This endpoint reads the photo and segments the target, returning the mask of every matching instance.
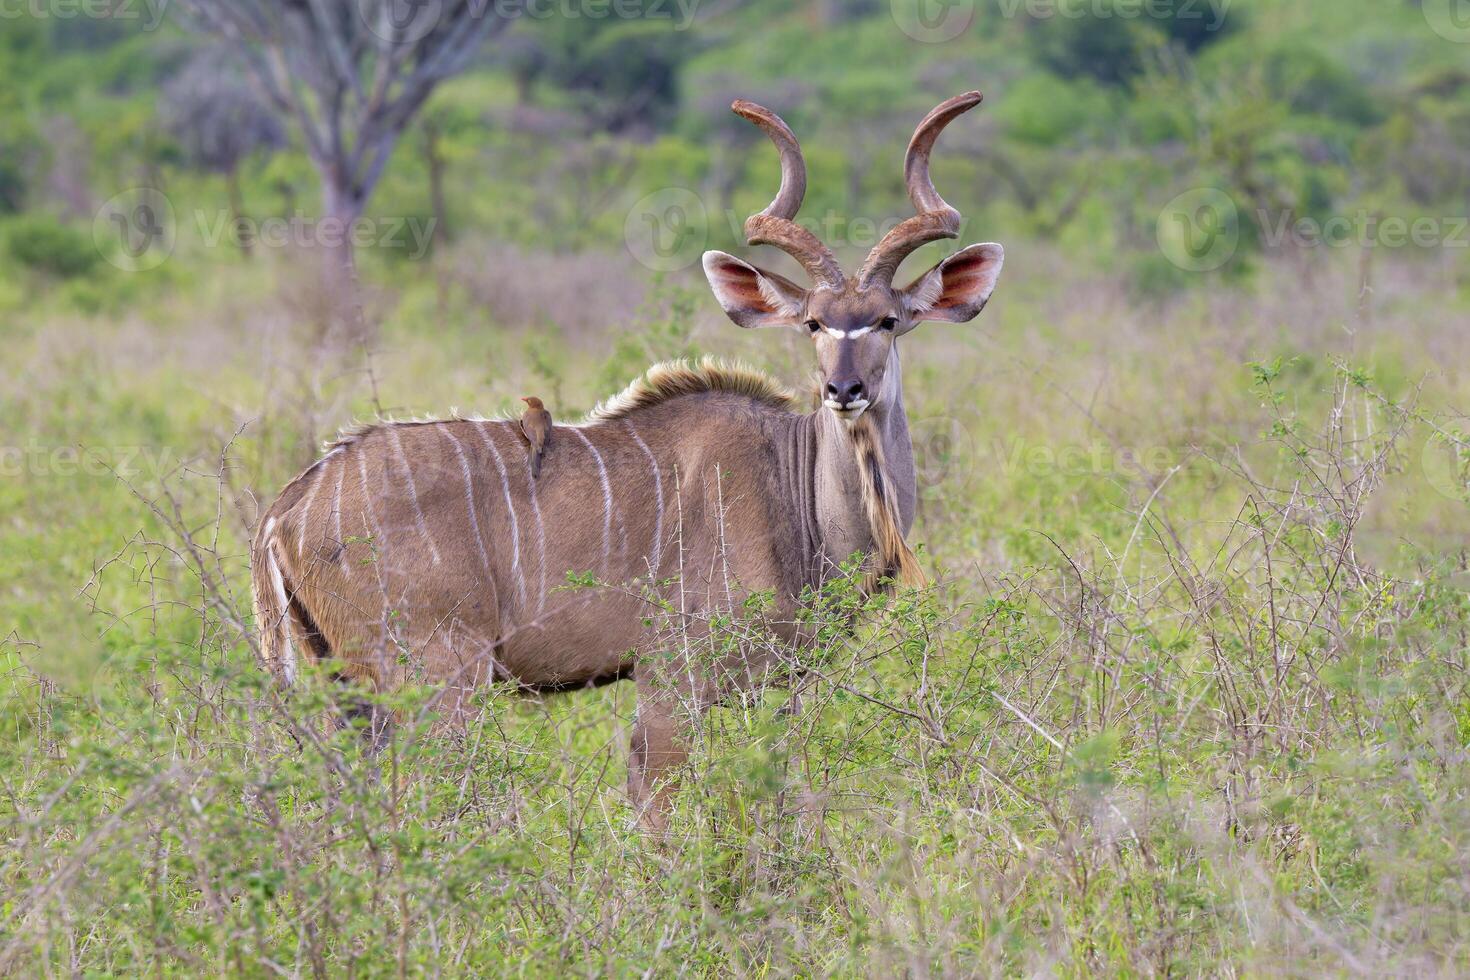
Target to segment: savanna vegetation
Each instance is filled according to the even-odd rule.
[[[366,203],[350,304],[322,273],[324,190],[295,120],[260,99],[230,44],[176,16],[60,16],[55,2],[0,18],[0,825],[0,972],[18,975],[1460,975],[1470,971],[1470,423],[1470,38],[1435,0],[1264,0],[1187,4],[981,2],[953,37],[898,2],[709,1],[644,7],[642,17],[527,16],[494,36],[415,113]],[[333,721],[342,690],[320,671],[285,693],[257,667],[246,548],[258,513],[341,427],[372,418],[510,412],[532,393],[569,421],[665,357],[736,355],[797,387],[810,371],[809,341],[793,333],[737,330],[711,299],[697,262],[705,247],[747,254],[739,225],[771,198],[777,163],[762,136],[727,110],[735,96],[777,107],[803,138],[812,179],[803,216],[851,263],[908,210],[899,163],[914,121],[938,99],[972,87],[987,103],[945,134],[935,175],[966,220],[960,243],[1003,241],[1009,258],[992,306],[972,325],[925,325],[902,341],[922,500],[911,540],[934,584],[867,599],[840,587],[814,611],[824,639],[792,666],[803,682],[738,699],[704,717],[666,840],[638,832],[622,786],[633,695],[627,684],[537,700],[490,687],[468,732],[442,735],[417,687],[385,698],[403,721],[380,753]]]

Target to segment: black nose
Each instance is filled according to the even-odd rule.
[[[844,407],[852,403],[863,399],[864,387],[860,379],[849,379],[826,383],[826,390],[827,398]]]

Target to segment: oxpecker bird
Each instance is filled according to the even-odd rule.
[[[528,406],[520,421],[521,431],[531,446],[531,467],[533,478],[539,478],[542,460],[553,429],[552,415],[545,408],[541,399],[533,396],[520,399]]]

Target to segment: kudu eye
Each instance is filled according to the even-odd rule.
[[[885,331],[893,331],[898,324],[898,318],[895,316],[887,316],[880,321],[879,328]]]
[[[805,325],[809,332],[813,334],[817,333],[821,328],[820,324],[815,318],[807,321]]]

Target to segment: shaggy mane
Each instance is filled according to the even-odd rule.
[[[687,395],[711,392],[724,392],[743,396],[772,407],[790,411],[801,411],[800,401],[794,393],[760,371],[742,364],[706,357],[696,362],[677,360],[655,364],[623,391],[597,405],[588,416],[588,422],[620,420],[640,410]]]
[[[762,372],[743,364],[707,356],[694,362],[682,359],[656,363],[618,394],[601,401],[585,418],[586,423],[621,420],[640,410],[687,395],[712,392],[724,392],[743,396],[778,409],[797,412],[806,410],[799,396]],[[486,418],[453,411],[445,418],[382,419],[355,423],[345,427],[323,446],[323,455],[296,479],[304,478],[336,451],[350,446],[376,431],[393,426],[434,425],[449,422],[509,422],[517,420],[512,416]]]

